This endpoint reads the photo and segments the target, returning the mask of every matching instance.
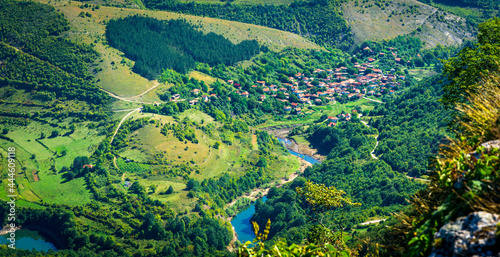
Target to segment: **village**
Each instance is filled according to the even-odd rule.
[[[257,98],[262,102],[271,97],[286,103],[283,111],[297,114],[301,114],[302,108],[306,105],[324,105],[332,102],[341,101],[355,101],[368,96],[380,97],[386,94],[394,94],[401,86],[401,82],[405,80],[405,76],[401,76],[395,75],[395,69],[385,72],[368,63],[359,64],[355,63],[354,68],[358,69],[358,74],[350,75],[347,71],[348,67],[341,67],[327,70],[317,69],[308,77],[301,73],[298,73],[293,77],[288,78],[291,83],[283,83],[279,86],[274,84],[266,85],[266,81],[258,81],[250,87],[255,88],[255,92],[262,92]],[[238,94],[244,97],[249,97],[250,93],[244,90],[241,85],[229,79],[227,83],[235,87]],[[369,57],[368,61],[372,62],[375,60]],[[323,73],[323,78],[317,75]]]

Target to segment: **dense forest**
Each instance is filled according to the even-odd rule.
[[[205,16],[259,25],[287,31],[301,35],[321,45],[326,45],[342,49],[347,49],[354,42],[350,29],[341,15],[338,10],[338,6],[336,1],[315,0],[307,1],[299,1],[295,2],[290,5],[239,5],[228,2],[224,5],[218,4],[199,3],[193,2],[185,3],[175,0],[148,0],[144,2],[147,8],[171,11],[200,16]]]
[[[445,137],[448,124],[451,122],[451,112],[443,107],[437,100],[443,95],[441,78],[438,76],[427,78],[422,81],[416,86],[412,87],[394,100],[384,105],[380,105],[370,112],[371,116],[383,117],[371,120],[370,124],[379,131],[379,144],[375,151],[376,155],[390,165],[395,171],[404,172],[413,177],[418,177],[424,174],[428,167],[430,157],[435,155],[438,149],[439,144],[445,142]]]
[[[296,195],[295,188],[302,185],[307,180],[327,186],[334,186],[345,191],[355,202],[361,203],[361,207],[351,208],[346,208],[342,211],[334,210],[325,219],[323,223],[335,226],[335,220],[343,219],[344,231],[350,231],[354,225],[358,224],[371,216],[384,216],[400,209],[405,204],[405,199],[409,198],[419,187],[394,170],[384,162],[372,159],[369,153],[375,145],[375,140],[373,136],[374,130],[358,121],[346,123],[333,127],[322,125],[308,129],[311,137],[317,140],[312,144],[320,144],[324,150],[330,150],[326,160],[320,164],[306,169],[304,173],[304,179],[294,181],[290,186],[283,189],[272,189],[267,196],[268,200],[264,203],[256,202],[256,213],[251,220],[264,225],[267,219],[271,218],[271,226],[269,238],[276,236],[284,238],[291,243],[301,243],[303,238],[309,238],[313,233],[307,232],[313,227],[307,217],[312,215],[313,209]]]
[[[432,66],[436,72],[440,72],[443,66],[440,60],[447,60],[457,51],[457,47],[444,47],[439,45],[431,49],[423,49],[424,44],[419,38],[413,37],[410,33],[410,35],[399,36],[389,40],[378,41],[366,41],[354,47],[353,52],[356,56],[355,59],[362,59],[372,57],[379,60],[378,64],[380,69],[388,70],[394,67],[404,67],[409,69],[423,67],[428,67]],[[464,47],[473,43],[467,42],[462,45]],[[395,61],[397,57],[400,61]]]
[[[249,59],[260,51],[258,43],[254,40],[245,40],[238,44],[234,44],[222,36],[213,33],[209,33],[205,35],[183,20],[176,20],[162,21],[140,16],[130,16],[122,19],[111,20],[106,27],[106,36],[110,45],[124,52],[126,56],[135,61],[133,71],[149,79],[156,79],[164,69],[172,69],[182,73],[186,73],[195,67],[195,62],[201,62],[214,66],[218,64],[231,65],[243,60]]]
[[[88,66],[100,55],[88,45],[84,44],[77,44],[65,39],[58,37],[62,32],[69,30],[69,23],[64,18],[62,14],[55,12],[53,7],[32,2],[17,3],[13,1],[2,1],[0,4],[0,18],[3,22],[0,28],[0,41],[10,45],[26,53],[34,56],[78,77],[89,80],[92,79]]]

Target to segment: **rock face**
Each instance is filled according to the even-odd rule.
[[[466,217],[459,217],[456,221],[445,224],[434,236],[434,247],[429,257],[460,256],[495,256],[500,257],[500,242],[496,242],[495,234],[497,229],[497,224],[500,223],[500,215],[484,212],[475,212]]]

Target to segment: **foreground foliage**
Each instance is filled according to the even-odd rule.
[[[485,79],[482,83],[475,85],[478,89],[467,98],[469,104],[461,104],[456,107],[462,114],[457,121],[462,129],[458,138],[443,147],[431,177],[431,182],[428,189],[419,193],[413,200],[414,219],[413,234],[410,238],[408,251],[411,256],[420,256],[420,253],[427,253],[432,249],[434,233],[444,224],[462,216],[466,216],[473,211],[483,211],[494,213],[500,213],[500,151],[497,146],[487,147],[480,145],[491,140],[496,140],[500,138],[500,122],[499,118],[500,106],[500,93],[498,89],[500,82],[500,76],[496,74]]]
[[[341,220],[337,221],[338,229],[334,230],[322,223],[325,212],[334,209],[340,209],[350,206],[360,206],[361,204],[355,203],[348,197],[342,197],[346,193],[342,190],[338,190],[334,187],[327,187],[322,184],[317,184],[307,181],[303,187],[296,187],[297,195],[304,197],[308,203],[312,206],[313,216],[307,217],[318,226],[315,233],[311,233],[308,238],[309,245],[295,244],[288,246],[285,240],[279,240],[273,245],[266,245],[266,241],[271,227],[271,221],[269,218],[263,233],[259,233],[259,227],[257,222],[253,221],[253,226],[256,237],[253,242],[258,244],[250,248],[251,242],[247,242],[239,247],[238,252],[238,256],[246,257],[255,256],[347,256],[356,255],[356,251],[352,251],[346,247],[342,234],[344,228]]]

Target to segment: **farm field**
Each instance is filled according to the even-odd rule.
[[[98,130],[91,130],[86,127],[87,123],[80,123],[72,134],[69,130],[58,128],[54,128],[48,125],[33,121],[25,127],[9,126],[9,132],[6,136],[13,140],[13,143],[0,138],[0,146],[5,149],[12,147],[16,147],[17,171],[18,192],[20,199],[24,199],[26,205],[32,205],[40,202],[42,198],[44,202],[53,203],[58,203],[72,205],[78,205],[88,203],[91,199],[91,195],[85,184],[84,178],[79,178],[69,181],[66,180],[64,173],[59,172],[64,167],[70,167],[75,157],[80,156],[89,156],[97,146],[104,136],[99,135]],[[58,130],[61,135],[54,137],[50,137],[52,131]],[[6,191],[1,191],[0,198],[5,200],[7,197]],[[2,183],[5,187],[8,183],[6,178],[2,178]],[[68,121],[60,123],[60,127],[66,126]],[[40,138],[41,133],[46,134],[45,138]],[[2,151],[2,155],[7,154]]]

